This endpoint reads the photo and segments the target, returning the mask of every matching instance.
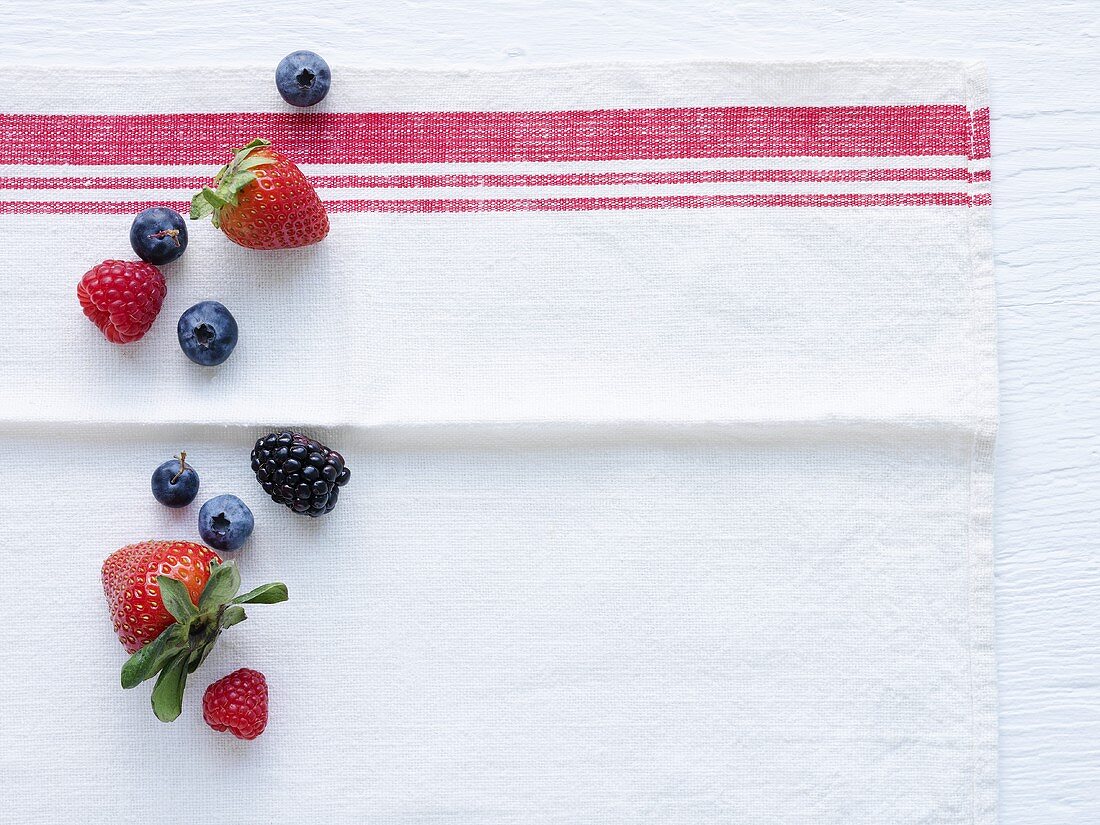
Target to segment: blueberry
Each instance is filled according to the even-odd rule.
[[[331,81],[331,72],[329,66],[319,55],[310,51],[300,50],[287,55],[278,65],[275,78],[278,91],[286,102],[296,107],[307,107],[319,103],[328,93]]]
[[[136,254],[144,261],[157,265],[169,263],[179,258],[186,249],[188,241],[186,223],[180,213],[166,207],[152,207],[141,212],[133,220],[129,236],[131,245]]]
[[[169,507],[178,508],[188,505],[195,499],[199,486],[199,476],[191,466],[186,464],[186,452],[181,452],[179,456],[158,466],[152,475],[151,484],[152,492],[157,501]]]
[[[211,366],[223,363],[233,351],[238,339],[238,326],[233,316],[225,306],[215,301],[205,301],[194,305],[184,312],[177,325],[178,340],[185,355],[195,363],[206,366]]]
[[[221,495],[207,501],[202,507],[199,514],[199,533],[206,544],[216,550],[235,551],[241,548],[252,533],[254,526],[254,519],[250,510],[241,499],[232,495]]]

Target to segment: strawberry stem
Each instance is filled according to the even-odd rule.
[[[236,595],[241,583],[237,565],[231,562],[225,564],[211,563],[209,577],[196,607],[182,583],[165,576],[157,576],[161,596],[177,621],[164,630],[157,638],[131,655],[122,668],[121,682],[123,689],[130,689],[155,676],[157,680],[151,697],[154,713],[161,721],[170,722],[179,716],[183,692],[188,675],[200,667],[212,650],[222,630],[244,621],[246,616],[241,604],[273,604],[287,600],[287,587],[281,583],[268,583],[240,596]]]
[[[238,192],[257,178],[253,170],[259,167],[276,163],[276,159],[266,154],[255,154],[257,150],[271,145],[270,141],[258,138],[241,147],[233,150],[233,159],[219,170],[214,179],[214,188],[204,186],[202,191],[192,198],[189,216],[193,221],[210,216],[214,225],[220,227],[220,210],[227,205],[238,206]]]

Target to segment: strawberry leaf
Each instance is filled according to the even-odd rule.
[[[189,656],[187,670],[189,674],[194,672],[203,663],[215,646],[216,635],[202,646],[192,651]]]
[[[240,162],[237,166],[238,171],[247,171],[265,165],[271,165],[276,163],[276,159],[266,155],[251,155]]]
[[[214,190],[209,187],[204,187],[201,192],[194,196],[191,203],[190,218],[194,220],[213,215],[216,222],[218,210],[229,203]]]
[[[255,138],[244,146],[239,149],[235,150],[236,158],[240,159],[250,154],[252,150],[263,147],[272,145],[270,141],[260,138]]]
[[[154,713],[159,720],[165,722],[172,722],[180,715],[182,708],[182,698],[187,679],[188,653],[184,652],[176,656],[161,672],[152,692],[151,701]]]
[[[223,181],[218,190],[218,195],[227,202],[235,206],[238,205],[238,192],[257,178],[254,173],[245,171],[234,175],[227,181]]]
[[[221,623],[221,627],[224,629],[240,623],[247,619],[247,615],[241,606],[233,605],[226,608],[222,616]]]
[[[172,657],[179,654],[186,646],[187,636],[183,625],[176,622],[167,628],[155,639],[133,654],[122,667],[121,681],[123,689],[130,689],[156,675]]]
[[[288,600],[288,593],[286,585],[282,583],[270,583],[261,586],[233,599],[231,603],[239,605],[248,603],[261,604],[273,604]]]
[[[164,606],[177,621],[186,625],[198,612],[185,586],[177,580],[164,576],[157,576],[157,580]]]
[[[189,216],[191,220],[198,220],[207,217],[212,214],[214,210],[214,206],[205,196],[204,192],[200,192],[192,198]]]
[[[200,611],[206,611],[219,606],[227,602],[235,596],[240,588],[241,580],[240,574],[236,564],[232,562],[220,565],[211,565],[211,574],[200,597],[198,606]]]
[[[200,194],[208,201],[215,210],[227,205],[228,201],[221,197],[218,191],[213,190],[209,187],[204,187]]]

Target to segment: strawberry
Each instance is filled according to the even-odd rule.
[[[190,219],[200,219],[210,215],[214,225],[220,228],[232,241],[247,248],[268,250],[300,247],[320,242],[330,230],[325,208],[311,185],[295,164],[271,147],[270,141],[255,139],[242,148],[234,150],[233,160],[218,172],[214,180],[214,189],[206,187],[191,200]]]
[[[265,729],[268,719],[268,688],[264,674],[251,669],[243,668],[235,671],[208,686],[203,697],[203,718],[210,727],[217,731],[229,730],[237,739],[252,740],[259,736]]]
[[[107,260],[94,267],[84,275],[77,287],[77,295],[83,311],[112,343],[123,344],[139,340],[149,329],[158,315],[167,291],[164,277],[156,267],[149,263]]]
[[[239,597],[240,575],[235,563],[223,564],[217,554],[203,545],[184,541],[148,541],[123,547],[107,558],[101,571],[104,591],[118,637],[131,655],[122,670],[122,687],[128,689],[159,674],[152,696],[153,711],[161,721],[173,721],[180,713],[186,679],[207,657],[222,630],[247,619],[241,604],[252,603],[270,604],[287,600],[287,589],[282,583],[265,584]]]
[[[147,541],[122,547],[108,557],[102,566],[102,582],[116,633],[128,653],[134,653],[159,636],[175,619],[162,603],[157,579],[159,575],[168,576],[183,584],[191,601],[198,602],[210,576],[211,565],[223,561],[214,551],[200,544],[186,541]]]

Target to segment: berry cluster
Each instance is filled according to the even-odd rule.
[[[233,158],[191,202],[190,219],[209,218],[233,242],[251,249],[284,249],[311,245],[325,238],[330,228],[326,209],[310,183],[294,163],[261,138],[233,151]],[[188,234],[185,220],[176,210],[160,205],[143,210],[133,219],[129,234],[130,245],[142,262],[105,261],[88,272],[78,286],[78,298],[85,314],[115,345],[136,342],[149,331],[160,310],[167,291],[165,279],[157,267],[178,260],[188,248]],[[238,326],[230,311],[217,301],[203,301],[189,308],[178,321],[177,334],[182,351],[195,363],[211,367],[227,360],[237,342]],[[286,56],[277,69],[275,84],[286,101],[298,107],[310,106],[322,101],[329,89],[332,74],[326,62],[313,52],[298,51]]]
[[[102,567],[102,585],[117,636],[131,656],[122,668],[121,683],[126,690],[155,677],[151,700],[156,718],[168,722],[180,716],[187,677],[204,662],[222,631],[247,619],[243,605],[277,603],[287,599],[286,585],[267,583],[238,596],[242,576],[234,562],[224,562],[216,551],[239,551],[253,532],[254,518],[248,506],[235,495],[220,495],[206,501],[198,514],[198,530],[205,544],[186,541],[147,541],[125,546],[108,556]],[[208,218],[232,241],[250,249],[287,249],[320,242],[329,232],[328,214],[314,189],[296,165],[261,138],[233,151],[233,158],[191,202],[190,219]],[[159,206],[145,209],[132,220],[129,242],[141,261],[105,260],[86,273],[76,287],[81,309],[111,343],[128,344],[143,338],[158,316],[168,291],[165,278],[157,267],[180,259],[189,244],[186,221],[175,209]],[[313,518],[332,511],[350,474],[342,455],[303,435],[285,430],[260,438],[252,452],[252,469],[271,499]],[[263,733],[268,721],[268,687],[262,672],[241,668],[208,686],[203,697],[203,718],[210,727],[250,741]],[[190,360],[205,367],[221,364],[231,355],[238,340],[238,324],[227,308],[218,301],[201,301],[184,312],[176,325],[180,347]],[[276,72],[276,85],[283,98],[293,106],[311,106],[323,100],[331,84],[331,72],[325,61],[312,52],[297,51],[284,58]],[[201,479],[183,452],[158,466],[150,478],[153,497],[169,508],[183,508],[195,501]]]
[[[177,260],[187,248],[187,230],[182,215],[168,207],[152,207],[141,212],[133,220],[129,235],[132,248],[140,258],[141,262],[108,260],[96,265],[84,275],[77,287],[78,300],[84,313],[113,344],[127,344],[140,340],[149,330],[158,316],[167,293],[167,283],[158,266]],[[182,315],[177,326],[178,341],[185,355],[196,363],[208,366],[223,363],[232,352],[237,342],[238,331],[236,321],[226,307],[216,301],[204,301],[193,306]]]

